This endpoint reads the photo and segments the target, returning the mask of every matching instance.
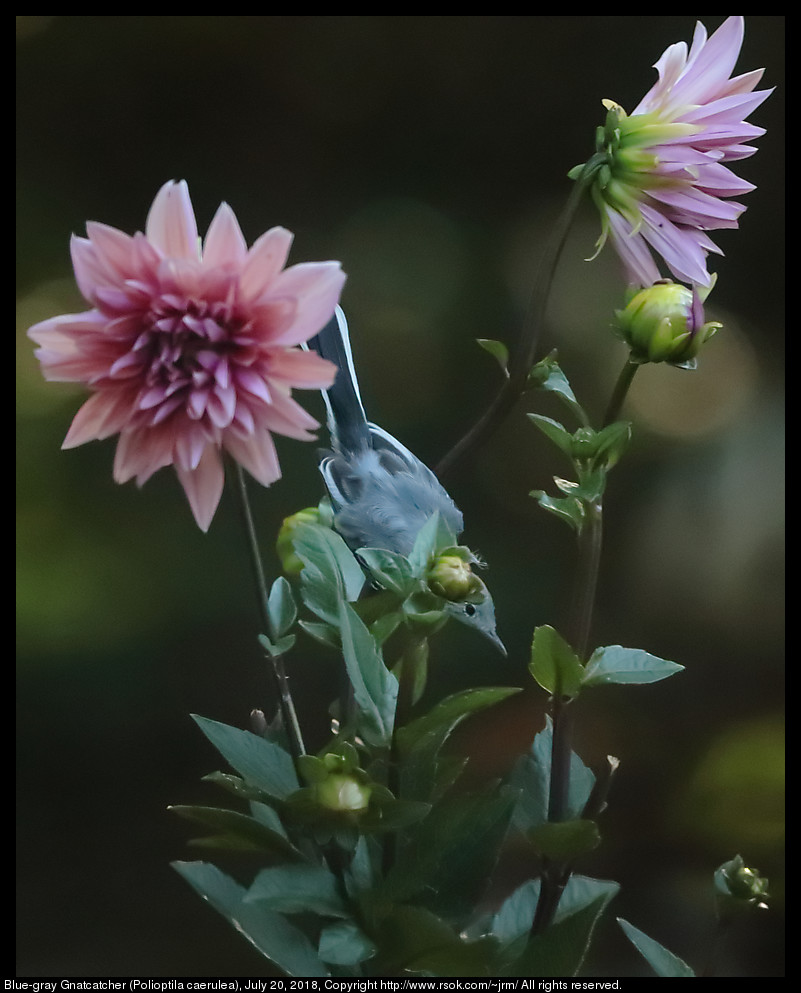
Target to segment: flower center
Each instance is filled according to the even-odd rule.
[[[115,364],[114,372],[139,376],[141,385],[137,405],[141,412],[148,412],[148,423],[156,426],[180,408],[193,420],[209,419],[216,428],[225,427],[232,419],[236,404],[236,394],[232,381],[232,364],[247,365],[254,360],[247,334],[248,323],[234,313],[230,305],[221,301],[210,302],[164,294],[153,301],[140,326],[141,330],[130,352]]]

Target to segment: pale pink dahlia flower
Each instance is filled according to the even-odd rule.
[[[233,211],[224,202],[217,210],[201,248],[186,182],[167,182],[155,197],[143,232],[131,236],[103,224],[87,222],[87,238],[72,237],[71,252],[77,284],[92,310],[45,320],[29,329],[29,336],[40,346],[36,352],[46,379],[86,383],[92,394],[74,418],[62,447],[68,448],[119,433],[113,476],[120,484],[134,477],[140,486],[159,468],[173,464],[200,529],[207,530],[218,505],[225,480],[221,453],[226,452],[266,487],[281,476],[272,433],[310,441],[317,422],[290,396],[293,388],[322,389],[332,384],[336,367],[299,346],[321,329],[333,314],[345,277],[337,262],[303,263],[284,268],[293,236],[280,226],[267,231],[248,249]]]
[[[603,101],[608,111],[605,127],[599,129],[596,154],[588,163],[570,172],[576,179],[587,166],[593,171],[592,194],[603,216],[599,250],[608,238],[620,257],[632,282],[647,287],[662,277],[653,255],[662,258],[675,279],[709,287],[713,280],[707,268],[707,253],[723,254],[706,232],[724,228],[736,228],[745,206],[730,199],[755,189],[753,185],[737,177],[724,163],[746,158],[757,150],[747,142],[765,133],[763,129],[744,122],[748,115],[767,98],[771,90],[753,91],[764,71],[760,69],[731,78],[743,42],[744,22],[741,16],[728,17],[709,38],[703,25],[698,21],[689,53],[684,41],[669,46],[655,65],[659,79],[629,116],[614,101]]]

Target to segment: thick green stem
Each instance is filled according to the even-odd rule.
[[[617,420],[630,387],[640,364],[628,358],[619,376],[608,406],[602,426],[605,427]]]
[[[250,559],[256,587],[261,619],[265,632],[269,632],[269,620],[267,605],[269,593],[264,572],[243,469],[238,463],[234,463],[234,472],[238,497],[245,528]],[[301,755],[305,754],[305,748],[297,715],[290,691],[288,679],[282,659],[270,657],[271,667],[276,687],[279,709],[284,727],[288,737],[290,750],[296,769]]]

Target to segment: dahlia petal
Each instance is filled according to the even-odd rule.
[[[744,35],[744,20],[742,16],[731,16],[726,19],[708,39],[705,28],[699,23],[688,60],[687,69],[675,86],[671,97],[686,103],[705,103],[714,98],[723,84],[728,80],[739,55]]]
[[[269,360],[269,373],[271,379],[279,379],[295,388],[316,389],[327,389],[332,385],[336,374],[336,366],[313,351],[305,351],[295,348],[278,350],[271,354]]]
[[[255,299],[264,293],[275,278],[285,265],[293,239],[292,233],[281,227],[274,227],[258,238],[249,251],[240,276],[240,290],[244,298]]]
[[[315,440],[315,436],[312,432],[320,426],[317,421],[287,393],[283,392],[279,389],[273,389],[273,400],[269,407],[261,407],[253,411],[257,423],[267,428],[272,432],[303,441],[310,441]]]
[[[91,441],[106,438],[120,430],[126,422],[128,414],[127,403],[119,404],[117,398],[107,392],[100,392],[90,396],[75,415],[62,445],[62,449],[70,449]]]
[[[218,451],[214,446],[208,445],[194,470],[188,470],[176,465],[176,473],[186,495],[197,524],[204,533],[208,530],[221,498],[224,484],[224,471]]]
[[[241,265],[247,255],[247,245],[234,212],[226,203],[222,203],[217,210],[207,232],[202,251],[202,263],[204,267],[228,265]]]
[[[231,456],[260,483],[265,486],[269,486],[282,476],[274,443],[269,432],[265,430],[257,430],[254,434],[244,439],[231,432],[226,433],[224,446]]]
[[[263,401],[268,406],[272,401],[271,393],[264,378],[250,368],[239,368],[234,371],[234,379],[237,387],[244,390]]]
[[[635,233],[627,220],[615,210],[609,210],[606,216],[609,223],[609,235],[617,253],[629,275],[633,283],[644,286],[651,285],[659,280],[660,274],[652,255],[642,235]]]
[[[691,228],[682,228],[672,223],[665,217],[643,205],[642,211],[647,223],[643,225],[642,232],[643,237],[648,243],[664,260],[671,272],[680,280],[701,286],[709,285],[711,277],[706,268],[705,254]]]
[[[148,239],[165,257],[198,261],[198,234],[196,222],[186,182],[182,181],[169,181],[162,186],[153,202],[147,217],[145,232]]]
[[[276,279],[270,292],[270,296],[296,298],[297,306],[291,324],[284,332],[273,339],[272,344],[296,345],[304,342],[321,330],[332,317],[346,278],[338,262],[318,263],[301,263],[284,270]]]
[[[180,429],[174,432],[173,439],[173,457],[176,467],[189,471],[194,471],[198,466],[209,442],[209,438],[199,425],[189,422]]]
[[[140,486],[154,473],[172,462],[171,439],[169,432],[150,429],[136,429],[121,431],[116,449],[113,470],[113,477],[116,483],[124,483],[135,477]]]
[[[95,247],[88,239],[73,235],[70,242],[70,254],[77,285],[83,297],[91,303],[95,303],[98,288],[116,284],[120,281],[118,274],[106,264],[105,260],[99,256]]]
[[[136,273],[135,260],[136,254],[132,237],[114,227],[97,222],[87,222],[86,227],[88,238],[97,253],[98,257],[117,274],[123,278],[132,276]]]

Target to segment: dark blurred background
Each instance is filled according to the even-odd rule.
[[[277,223],[296,233],[291,262],[339,258],[349,276],[344,294],[369,413],[432,464],[459,438],[500,383],[498,367],[474,342],[480,337],[515,339],[547,238],[569,192],[568,169],[590,156],[605,97],[632,109],[656,77],[651,67],[668,43],[690,39],[697,17],[713,31],[721,16],[18,16],[17,274],[17,976],[256,976],[270,973],[262,959],[190,891],[167,863],[190,856],[190,829],[166,810],[169,804],[224,800],[199,778],[220,766],[189,712],[244,726],[253,707],[271,708],[271,689],[256,641],[257,620],[241,528],[228,494],[206,536],[197,529],[172,471],[162,471],[141,490],[112,483],[113,440],[61,453],[60,445],[84,393],[68,384],[44,384],[24,330],[38,319],[85,308],[73,284],[67,243],[92,218],[131,232],[142,228],[153,195],[170,177],[187,179],[202,231],[223,199],[234,208],[249,242]],[[627,412],[637,425],[631,452],[612,477],[594,643],[638,646],[687,666],[680,676],[654,686],[600,689],[579,704],[577,750],[590,766],[612,753],[623,762],[602,825],[604,845],[579,868],[624,885],[587,964],[588,973],[635,976],[647,972],[612,920],[622,915],[701,969],[712,939],[712,870],[737,852],[771,879],[772,908],[739,927],[720,950],[719,976],[783,975],[783,659],[784,17],[751,16],[737,72],[766,66],[764,85],[779,88],[751,118],[767,129],[756,156],[735,167],[755,185],[738,231],[720,232],[719,282],[707,315],[726,324],[693,374],[655,366],[639,373]],[[509,660],[501,661],[461,629],[440,636],[431,697],[481,683],[526,686],[510,704],[467,725],[460,736],[478,780],[501,772],[542,726],[547,699],[530,682],[525,666],[533,626],[564,620],[574,562],[573,537],[527,495],[567,469],[525,417],[526,409],[561,416],[548,397],[523,402],[491,442],[448,480],[468,522],[465,539],[485,557]],[[573,229],[552,297],[548,338],[584,403],[599,415],[625,354],[607,329],[624,285],[611,250],[590,264],[599,219],[587,208]],[[253,495],[269,575],[279,571],[271,546],[282,517],[320,498],[314,447],[281,439],[284,480]],[[335,678],[329,655],[306,641],[292,661],[293,682],[312,744],[322,745]],[[531,857],[520,849],[501,865],[499,886],[524,878]],[[298,397],[319,416],[319,397]]]

